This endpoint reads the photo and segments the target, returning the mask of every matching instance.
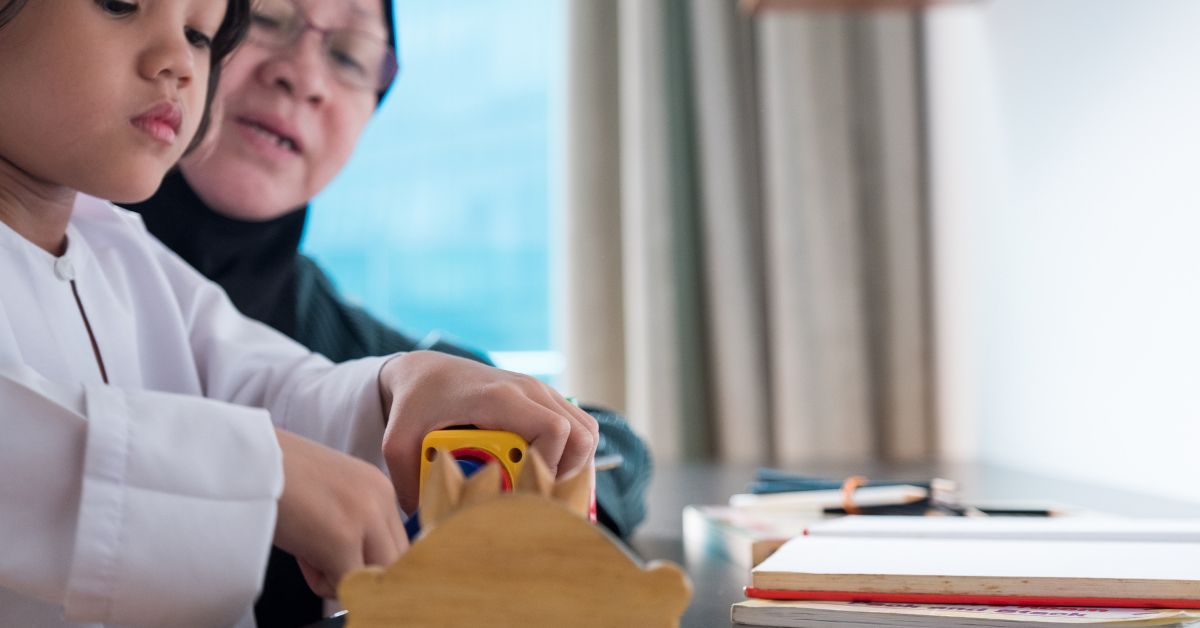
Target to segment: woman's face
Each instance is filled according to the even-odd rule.
[[[304,205],[328,184],[349,158],[358,138],[377,105],[375,92],[349,87],[334,78],[323,56],[321,35],[311,29],[293,46],[275,50],[248,42],[232,55],[224,68],[212,111],[212,126],[203,143],[180,163],[183,174],[198,195],[213,209],[225,215],[246,220],[268,220]],[[387,40],[380,0],[297,0],[297,5],[317,29],[352,28]]]
[[[31,0],[12,22],[0,30],[0,160],[5,169],[17,169],[38,183],[61,186],[120,202],[140,201],[154,192],[165,173],[184,152],[202,119],[210,64],[209,42],[220,26],[228,3],[224,0]]]

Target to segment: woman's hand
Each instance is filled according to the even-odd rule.
[[[278,507],[278,516],[274,541],[275,545],[296,556],[306,581],[315,593],[325,598],[336,598],[336,589],[342,577],[367,565],[388,566],[408,548],[407,537],[397,509],[393,489],[386,476],[371,464],[291,433],[275,429],[283,455],[285,486]]]
[[[383,452],[402,507],[408,513],[417,506],[421,443],[429,432],[457,425],[473,425],[479,428],[514,432],[529,442],[558,476],[566,476],[580,469],[594,453],[599,438],[598,425],[592,417],[567,401],[548,385],[532,377],[505,371],[466,359],[429,351],[419,351],[397,355],[384,365],[379,376],[381,396],[388,419],[383,445]]]

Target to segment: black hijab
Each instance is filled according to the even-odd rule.
[[[221,285],[239,310],[249,317],[259,320],[294,338],[296,326],[296,259],[308,208],[301,208],[269,221],[253,222],[230,218],[214,212],[197,196],[178,169],[169,172],[158,191],[147,201],[125,207],[140,214],[151,233],[205,276]]]
[[[397,60],[397,65],[399,66],[399,52],[394,22],[394,16],[392,0],[382,0],[384,22],[387,29],[388,39],[388,43],[395,53]],[[377,102],[381,103],[390,88],[391,84],[377,94]]]

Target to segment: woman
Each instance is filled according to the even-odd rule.
[[[335,361],[420,349],[432,349],[486,362],[487,358],[432,337],[420,342],[399,333],[339,298],[331,283],[313,261],[298,253],[308,203],[347,162],[359,137],[395,76],[394,33],[390,2],[334,0],[258,0],[248,41],[227,63],[216,98],[212,130],[198,149],[184,159],[151,200],[127,207],[141,213],[149,230],[204,274],[223,286],[241,312],[264,322]],[[619,535],[627,535],[644,515],[642,497],[651,467],[644,446],[617,415],[594,410],[602,431],[600,454],[620,452],[627,461],[621,468],[598,475],[598,498],[601,520]],[[320,618],[321,601],[307,590],[293,559],[278,550],[273,553],[264,594],[256,609],[260,626],[301,626]]]

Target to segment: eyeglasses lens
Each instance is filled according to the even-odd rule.
[[[345,29],[330,32],[326,40],[326,53],[331,67],[336,75],[347,84],[366,89],[378,89],[382,80],[387,57],[391,54],[387,46],[377,41],[355,31]]]
[[[397,65],[395,55],[390,46],[368,34],[354,29],[320,29],[312,26],[297,6],[286,0],[259,0],[254,3],[249,41],[261,46],[279,49],[294,45],[309,27],[322,33],[323,51],[328,66],[335,77],[346,85],[360,89],[381,91],[389,85],[395,76]]]
[[[258,0],[254,5],[251,16],[250,39],[256,43],[276,47],[284,47],[292,44],[305,28],[305,21],[298,8],[293,3],[277,0]]]

